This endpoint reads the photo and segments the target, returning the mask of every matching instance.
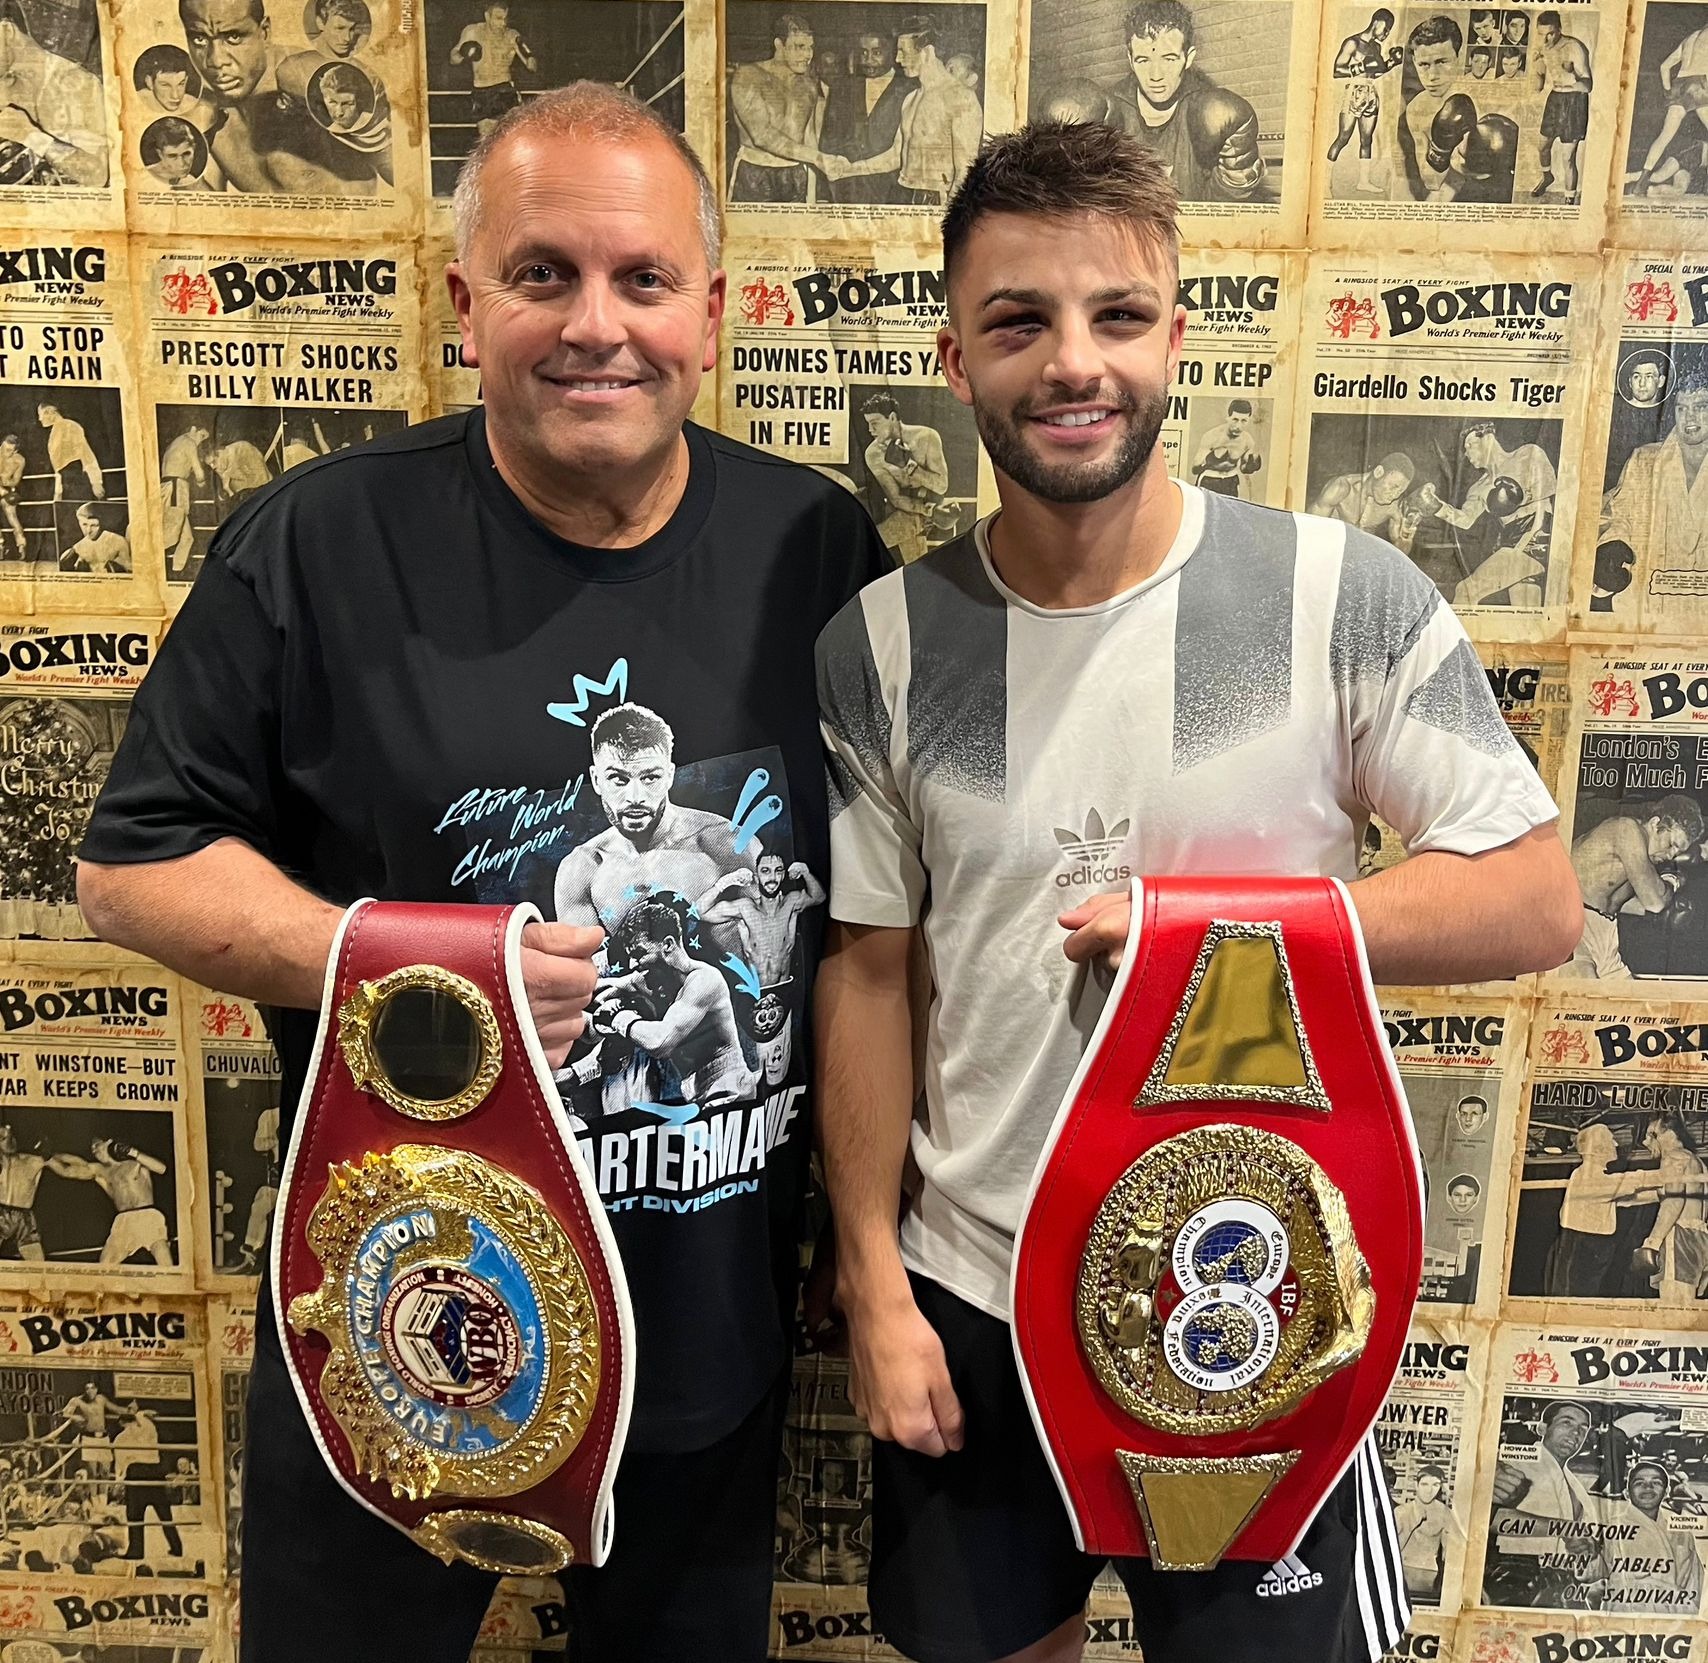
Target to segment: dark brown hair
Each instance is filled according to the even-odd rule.
[[[1018,214],[1058,220],[1085,214],[1128,222],[1147,247],[1178,263],[1177,190],[1156,153],[1129,135],[1102,124],[1046,120],[1031,123],[1015,132],[986,138],[950,200],[941,224],[946,282],[978,221],[993,214]]]

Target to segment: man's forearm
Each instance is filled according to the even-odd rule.
[[[845,1308],[907,1291],[897,1238],[902,1183],[912,1115],[913,1087],[911,1023],[907,972],[910,931],[832,926],[832,939],[814,990],[820,1144],[837,1239],[838,1286]]]
[[[125,867],[78,862],[78,900],[91,926],[103,940],[144,954],[203,985],[265,1003],[311,1009],[320,1005],[326,962],[343,911],[304,889],[249,845],[227,837],[189,856]]]
[[[1556,967],[1570,956],[1582,929],[1581,901],[1565,850],[1551,825],[1480,856],[1423,853],[1350,885],[1374,979],[1379,984],[1425,986],[1500,979]]]

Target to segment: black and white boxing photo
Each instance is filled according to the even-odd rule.
[[[0,1121],[0,1261],[30,1261],[85,1267],[144,1264],[168,1269],[180,1263],[176,1224],[178,1199],[171,1114],[156,1110],[40,1109],[20,1106],[6,1108]]]
[[[847,388],[850,464],[846,471],[861,487],[861,496],[884,541],[903,561],[914,560],[969,528],[975,518],[979,451],[976,430],[965,409],[941,386],[849,382]]]
[[[985,127],[982,88],[987,71],[984,5],[892,2],[888,0],[814,0],[795,9],[765,0],[727,0],[725,7],[727,200],[732,207],[846,204],[941,211],[976,152]]]
[[[1288,54],[1295,9],[1291,4],[1241,0],[1035,0],[1031,16],[1029,116],[1104,123],[1118,127],[1157,152],[1187,209],[1198,203],[1268,204],[1276,199],[1285,155]]]
[[[404,411],[383,409],[340,410],[315,407],[244,407],[162,404],[155,406],[159,467],[160,529],[168,583],[190,585],[200,570],[210,541],[222,521],[246,498],[295,465],[400,430],[409,420]]]
[[[1310,416],[1308,498],[1309,510],[1367,530],[1400,548],[1454,607],[1540,608],[1547,592],[1561,435],[1558,419],[1363,412],[1317,412]]]
[[[204,1492],[197,1419],[202,1384],[189,1370],[94,1367],[71,1363],[23,1367],[15,1359],[0,1363],[0,1580],[12,1582],[62,1576],[205,1581],[213,1558],[215,1509]]]
[[[684,126],[686,102],[685,13],[680,0],[424,0],[427,118],[433,197],[449,199],[459,169],[474,145],[505,112],[542,91],[579,79],[601,81],[633,93],[679,130]]]

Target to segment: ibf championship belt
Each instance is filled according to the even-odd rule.
[[[1082,1548],[1101,1555],[1148,1556],[1159,1569],[1208,1570],[1226,1557],[1275,1563],[1292,1552],[1376,1420],[1398,1368],[1422,1273],[1422,1170],[1398,1075],[1387,1047],[1356,921],[1344,889],[1335,879],[1146,879],[1134,881],[1130,933],[1108,1002],[1042,1151],[1016,1249],[1011,1290],[1015,1349],[1035,1419]]]
[[[538,1574],[606,1560],[614,1525],[611,1491],[630,1416],[635,1346],[627,1289],[613,1234],[565,1119],[528,1008],[520,970],[520,933],[538,909],[360,901],[346,912],[330,957],[315,1051],[282,1178],[271,1264],[281,1338],[296,1392],[334,1477],[355,1499],[437,1555],[501,1574]]]

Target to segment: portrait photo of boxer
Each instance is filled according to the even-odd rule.
[[[1233,0],[1099,0],[1083,5],[1064,0],[1037,0],[1032,13],[1029,115],[1101,120],[1122,129],[1158,152],[1185,206],[1200,202],[1266,203],[1278,196],[1288,39],[1293,9],[1290,5],[1253,6]],[[1253,65],[1242,44],[1257,30],[1272,47]],[[1245,66],[1236,76],[1229,61]]]
[[[166,189],[390,199],[395,187],[389,98],[370,51],[374,18],[366,0],[308,0],[302,7],[266,0],[181,0],[173,12],[160,9],[163,37],[148,42],[129,68],[146,117],[159,113],[182,121],[202,137],[191,168],[164,154],[159,134],[145,147],[155,154],[140,158]],[[185,136],[171,130],[180,151]]]

